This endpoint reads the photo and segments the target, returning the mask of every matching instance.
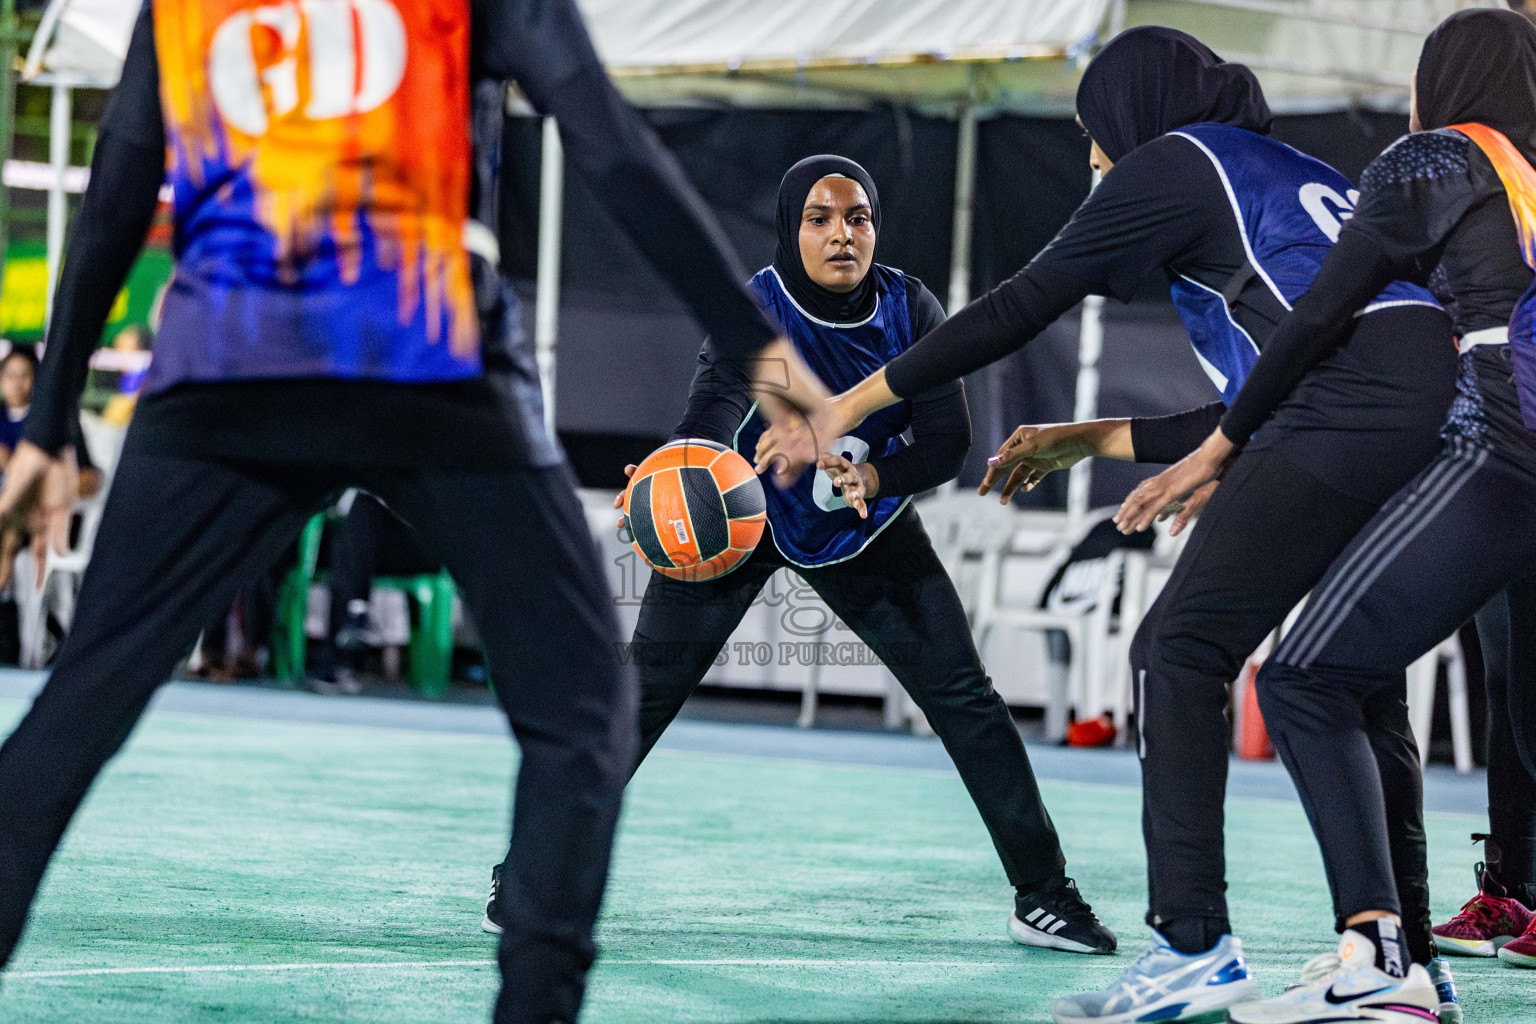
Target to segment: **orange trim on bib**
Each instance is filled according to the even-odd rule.
[[[1476,123],[1450,125],[1450,129],[1464,134],[1478,146],[1493,165],[1505,188],[1520,239],[1523,258],[1529,267],[1536,269],[1536,170],[1519,150],[1498,130]]]

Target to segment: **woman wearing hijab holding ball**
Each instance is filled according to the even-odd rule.
[[[787,488],[765,487],[769,535],[730,573],[707,581],[683,581],[653,573],[645,592],[631,649],[641,677],[641,754],[646,756],[702,679],[770,577],[789,566],[823,598],[829,608],[897,676],[946,746],[993,840],[1015,897],[1008,932],[1020,944],[1088,954],[1112,954],[1117,941],[1077,892],[1016,726],[980,662],[957,591],[935,553],[909,498],[955,477],[970,446],[970,423],[961,383],[951,380],[893,405],[831,443],[819,469]],[[873,261],[882,212],[876,185],[860,164],[825,154],[800,161],[785,174],[778,194],[776,251],[773,263],[753,277],[748,286],[828,388],[845,389],[886,364],[945,319],[941,305],[917,278]],[[685,414],[673,437],[712,440],[750,456],[765,425],[755,411],[748,366],[726,360],[706,341]],[[497,871],[485,914],[488,931],[499,925]]]

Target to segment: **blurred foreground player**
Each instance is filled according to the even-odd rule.
[[[48,860],[87,789],[203,625],[286,547],[309,517],[345,486],[359,486],[383,498],[452,570],[480,627],[502,704],[521,748],[496,1021],[512,1024],[574,1022],[580,1007],[623,785],[635,754],[636,684],[618,662],[614,619],[594,547],[561,453],[543,429],[536,370],[516,327],[515,299],[491,267],[495,152],[502,98],[494,87],[472,123],[472,81],[515,78],[537,108],[558,118],[571,162],[724,350],[779,378],[774,413],[825,394],[751,301],[726,243],[670,158],[606,78],[572,0],[453,0],[262,6],[252,0],[151,0],[137,22],[123,77],[105,115],[91,180],[70,248],[31,416],[0,493],[0,509],[11,510],[34,488],[56,528],[68,519],[73,461],[69,432],[91,352],[153,216],[168,154],[175,195],[177,266],[150,375],[128,436],[71,632],[49,682],[0,753],[0,961],[12,955]]]
[[[775,571],[790,566],[823,598],[832,614],[881,658],[917,703],[949,752],[987,828],[1016,895],[1007,930],[1018,943],[1080,953],[1111,954],[1117,942],[1078,893],[1013,719],[980,661],[957,593],[909,499],[957,475],[970,446],[970,423],[962,383],[953,380],[889,409],[833,443],[819,471],[788,488],[765,488],[769,534],[730,574],[698,583],[651,574],[631,646],[641,682],[640,758],[650,751],[700,682]],[[779,185],[775,260],[748,283],[825,384],[844,387],[889,361],[945,318],[937,300],[917,278],[873,261],[882,214],[876,185],[860,164],[827,154],[798,162]],[[676,438],[704,438],[751,455],[764,424],[755,414],[748,368],[724,353],[707,341]],[[503,910],[498,869],[486,911],[486,930],[495,930]]]

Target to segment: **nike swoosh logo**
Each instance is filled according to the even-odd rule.
[[[1388,990],[1392,986],[1384,986],[1375,990],[1361,993],[1356,993],[1345,996],[1337,996],[1332,986],[1324,996],[1325,1001],[1332,1005],[1338,1005],[1355,1000],[1369,997]]]

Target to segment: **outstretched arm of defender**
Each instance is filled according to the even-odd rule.
[[[978,494],[986,495],[1001,484],[1000,499],[1006,505],[1020,489],[1030,491],[1052,472],[1069,468],[1085,458],[1099,456],[1133,462],[1131,419],[1104,419],[1077,423],[1055,424],[1037,426],[1021,425],[988,461],[987,474],[978,489]]]

